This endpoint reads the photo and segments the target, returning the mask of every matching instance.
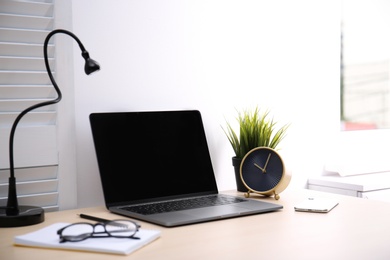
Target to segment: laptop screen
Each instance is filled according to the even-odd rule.
[[[157,198],[170,197],[179,197],[186,194],[199,193],[209,194],[218,192],[201,117],[200,111],[159,111],[157,112],[130,112],[108,113],[94,113],[90,115],[90,120],[92,132],[106,205],[113,206],[136,202],[153,201]]]

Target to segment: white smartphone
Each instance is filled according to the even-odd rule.
[[[338,203],[338,202],[334,200],[322,198],[309,198],[294,207],[295,211],[314,212],[322,213],[326,213],[330,211],[339,204]]]

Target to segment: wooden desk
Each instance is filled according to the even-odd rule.
[[[113,220],[119,216],[110,213],[103,207],[71,210],[47,213],[45,222],[37,225],[17,228],[0,228],[0,258],[8,260],[17,259],[76,259],[80,260],[87,259],[97,260],[102,259],[198,259],[307,259],[390,259],[390,203],[367,200],[308,190],[293,191],[287,190],[281,194],[280,200],[276,201],[270,198],[264,200],[282,204],[285,209],[276,212],[173,228],[165,228],[151,224],[141,222],[143,228],[159,229],[163,232],[161,238],[127,256],[112,255],[95,253],[21,247],[13,246],[13,236],[33,231],[56,222],[77,222],[81,220],[76,214],[85,213]],[[339,198],[339,205],[328,214],[295,212],[293,206],[310,196]]]

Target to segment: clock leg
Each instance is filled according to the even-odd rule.
[[[244,194],[245,198],[249,198],[250,196],[250,191],[248,190],[249,191]]]
[[[279,200],[280,198],[279,194],[276,194],[276,192],[274,192],[274,196],[275,200]]]

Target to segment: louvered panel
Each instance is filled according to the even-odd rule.
[[[52,0],[17,1],[5,0],[0,0],[0,170],[0,205],[5,205],[8,188],[9,164],[8,144],[10,128],[20,111],[34,104],[51,99],[57,96],[47,74],[43,59],[43,44],[47,35],[53,28],[54,21],[53,17],[54,5]],[[50,211],[58,210],[58,163],[56,113],[56,104],[30,112],[22,118],[15,132],[14,145],[14,153],[15,173],[17,180],[19,205],[34,205],[42,207]],[[54,39],[51,39],[48,49],[50,64],[54,75],[55,64],[54,59]]]
[[[58,161],[56,133],[56,126],[50,126],[18,127],[15,134],[14,145],[14,161],[15,167],[36,167],[52,165],[58,165]],[[9,165],[9,156],[7,147],[9,143],[9,129],[0,128],[0,169],[6,169]]]
[[[24,99],[31,98],[29,99],[40,98],[52,98],[57,97],[57,95],[53,86],[51,85],[0,85],[0,99],[4,100],[5,99]]]
[[[31,112],[24,116],[18,125],[19,127],[28,126],[50,125],[55,125],[56,123],[56,117],[57,115],[55,111],[52,111],[48,112]],[[0,127],[4,128],[8,127],[10,128],[13,124],[16,118],[19,113],[4,113],[0,112]]]
[[[41,3],[53,3],[54,0],[22,0],[26,2]]]
[[[25,57],[43,57],[43,43],[39,44],[14,43],[0,42],[0,48],[2,57],[3,56]],[[48,45],[48,57],[53,58],[54,56],[54,47],[52,44]]]
[[[11,70],[22,71],[26,70],[31,71],[46,71],[46,69],[43,58],[23,57],[8,57],[0,56],[0,70]],[[51,69],[54,65],[53,63],[53,59],[49,59],[49,63]]]
[[[18,100],[14,99],[6,100],[1,100],[0,98],[0,111],[5,112],[20,112],[31,106],[45,101],[49,101],[51,99],[24,99]],[[50,106],[46,106],[35,109],[34,111],[55,111],[56,107],[56,105],[48,105]]]
[[[53,26],[53,19],[45,17],[29,16],[18,15],[4,14],[0,13],[0,27],[6,28],[10,28],[37,29],[46,29],[50,30]],[[1,6],[0,9],[1,11]]]
[[[51,193],[38,194],[30,195],[18,196],[19,205],[23,205],[36,206],[46,208],[46,207],[50,208],[54,207],[58,207],[57,202],[58,204],[58,192],[53,192]],[[4,197],[0,198],[0,205],[5,205],[7,201],[7,197]]]
[[[43,167],[23,168],[19,168],[15,169],[15,172],[18,182],[35,181],[49,179],[55,179],[57,178],[58,166],[47,166]],[[5,170],[0,170],[0,183],[3,184],[7,184],[8,182],[9,170],[7,169]]]
[[[33,195],[39,193],[49,193],[56,192],[58,188],[58,181],[57,179],[54,179],[50,180],[33,181],[25,182],[20,182],[18,179],[17,186],[17,191],[19,196],[28,195]],[[7,197],[8,195],[8,183],[3,183],[5,184],[0,184],[0,197]]]
[[[25,84],[32,85],[51,85],[51,82],[48,75],[46,71],[38,72],[32,72],[12,71],[0,71],[0,80],[2,85],[27,85]],[[53,71],[53,75],[55,74]]]
[[[59,199],[59,195],[57,198],[57,204],[49,206],[46,206],[48,205],[41,207],[43,208],[45,212],[52,212],[59,211],[58,201]]]
[[[27,43],[30,43],[43,44],[46,37],[48,33],[48,31],[40,30],[32,30],[12,29],[8,29],[0,28],[0,41],[5,42]],[[52,39],[49,41],[52,42]]]
[[[19,14],[35,16],[42,16],[51,17],[53,14],[53,4],[51,3],[44,3],[36,1],[37,2],[30,1],[32,2],[24,1],[16,1],[2,0],[1,3],[0,8],[0,12],[4,13],[15,14]]]

